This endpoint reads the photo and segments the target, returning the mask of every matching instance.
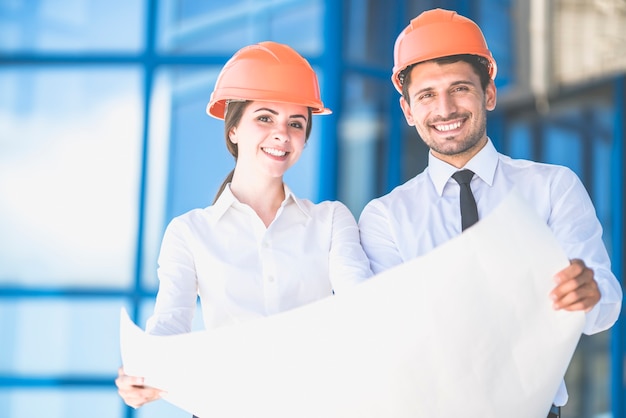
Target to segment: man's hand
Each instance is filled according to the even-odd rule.
[[[558,310],[577,311],[581,310],[587,312],[591,310],[599,301],[601,296],[597,283],[594,278],[594,272],[589,268],[587,268],[583,261],[578,259],[572,259],[568,267],[556,274],[554,278],[556,285],[550,294],[554,309]]]

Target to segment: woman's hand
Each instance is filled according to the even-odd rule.
[[[161,398],[165,392],[159,389],[145,386],[143,377],[128,376],[124,372],[123,367],[118,368],[118,376],[115,381],[115,383],[118,388],[118,392],[126,404],[134,408],[137,408],[147,403]]]

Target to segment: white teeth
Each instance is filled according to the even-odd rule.
[[[284,151],[279,150],[271,148],[263,148],[264,152],[265,152],[271,155],[279,157],[285,156],[287,153]]]
[[[459,128],[461,126],[461,122],[456,122],[456,123],[445,125],[435,125],[435,129],[436,129],[439,131],[448,131]]]

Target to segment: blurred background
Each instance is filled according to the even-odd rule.
[[[241,46],[267,39],[289,44],[310,60],[320,77],[323,99],[334,115],[314,118],[313,135],[300,161],[286,177],[295,194],[313,200],[342,199],[357,217],[364,205],[424,169],[428,151],[411,127],[407,127],[390,80],[394,39],[416,14],[435,6],[455,10],[480,24],[498,64],[498,107],[489,116],[488,133],[499,151],[518,157],[566,165],[580,176],[594,201],[617,278],[624,278],[624,189],[626,122],[626,0],[141,0],[0,0],[0,416],[7,418],[190,417],[162,400],[134,411],[123,404],[113,383],[119,363],[119,308],[126,307],[141,327],[151,312],[156,288],[156,258],[164,228],[171,218],[193,208],[207,206],[234,162],[224,147],[223,123],[204,114],[220,66]],[[562,415],[568,418],[626,417],[624,371],[625,322],[622,318],[610,331],[582,338],[566,377],[571,398]]]

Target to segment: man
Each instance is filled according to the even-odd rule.
[[[373,271],[377,273],[426,253],[457,235],[476,221],[460,210],[460,203],[473,205],[473,217],[484,217],[492,211],[514,185],[545,220],[571,260],[571,265],[556,275],[554,288],[550,295],[555,310],[586,311],[585,334],[593,334],[610,328],[618,318],[622,296],[621,287],[610,269],[610,261],[602,240],[602,229],[589,196],[577,176],[568,168],[522,160],[515,160],[498,153],[486,133],[486,113],[496,107],[496,88],[494,83],[497,67],[480,29],[474,22],[451,11],[435,9],[423,13],[414,19],[397,38],[394,51],[393,84],[402,95],[400,104],[408,124],[415,127],[419,135],[429,148],[429,165],[423,172],[383,197],[373,200],[364,208],[359,221],[362,244],[370,260]],[[563,383],[555,397],[549,417],[559,417],[561,406],[567,402],[567,393]],[[455,173],[469,168],[465,197],[460,195],[464,180],[452,178]]]

